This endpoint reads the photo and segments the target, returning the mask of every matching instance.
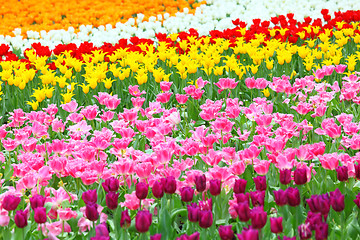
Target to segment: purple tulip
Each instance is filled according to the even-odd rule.
[[[120,226],[123,228],[129,228],[131,224],[131,220],[130,216],[128,212],[128,209],[127,209],[123,211],[122,210],[120,222]]]
[[[307,239],[311,238],[312,234],[312,232],[310,226],[307,224],[302,224],[298,227],[298,231],[300,239]]]
[[[232,240],[234,237],[234,233],[232,229],[232,225],[227,225],[225,226],[221,225],[221,227],[220,225],[218,229],[219,235],[221,240]]]
[[[255,192],[250,192],[251,201],[253,206],[264,206],[265,192],[266,191],[253,191]]]
[[[149,229],[152,223],[152,215],[149,211],[145,210],[143,210],[138,212],[135,218],[135,227],[138,232],[143,233],[147,232]]]
[[[163,182],[155,181],[152,188],[152,192],[154,196],[154,197],[159,199],[163,197],[164,195],[164,187],[162,183]]]
[[[92,190],[89,190],[85,192],[83,192],[82,197],[83,200],[86,205],[89,204],[95,204],[97,201],[97,193],[96,189]]]
[[[330,192],[330,203],[332,207],[336,212],[340,212],[344,210],[345,207],[344,196],[340,191],[339,189],[334,190],[336,191]]]
[[[235,197],[237,201],[237,203],[244,202],[245,202],[249,203],[250,201],[249,202],[250,198],[250,194],[248,193],[238,193],[240,194],[235,194]]]
[[[244,193],[245,193],[246,186],[247,184],[247,180],[243,179],[236,179],[234,185],[233,190],[235,194]]]
[[[277,217],[279,218],[270,218],[270,220],[271,232],[277,234],[283,232],[283,227],[282,222],[283,218],[281,217]]]
[[[237,234],[238,239],[241,240],[258,240],[259,238],[259,233],[257,229],[253,229],[251,228],[247,230],[243,230],[240,234]]]
[[[198,214],[200,210],[200,209],[196,203],[191,203],[193,204],[187,205],[188,215],[188,220],[191,222],[197,222],[198,220]]]
[[[202,228],[208,228],[212,226],[213,222],[213,216],[212,211],[208,210],[202,210],[204,211],[199,211],[198,215],[199,217],[199,226]]]
[[[354,200],[353,199],[354,203],[358,206],[359,209],[360,207],[360,194],[359,192]]]
[[[89,219],[91,221],[97,221],[98,217],[99,219],[99,214],[97,209],[98,207],[99,206],[95,203],[90,203],[86,205],[85,214],[88,220]]]
[[[289,169],[282,169],[284,170],[280,170],[279,179],[280,179],[280,183],[284,185],[286,185],[290,183],[291,181],[291,170]]]
[[[315,228],[315,236],[316,240],[324,240],[328,238],[328,224],[323,222],[322,222],[318,224],[317,224]]]
[[[14,195],[6,195],[3,199],[2,204],[2,208],[8,211],[12,211],[16,209],[21,201],[21,198]]]
[[[258,176],[254,178],[253,178],[255,185],[256,190],[261,191],[265,191],[267,187],[266,180],[266,176]]]
[[[360,178],[360,164],[356,164],[354,163],[355,174],[355,178],[359,180]]]
[[[263,207],[254,207],[250,212],[251,223],[252,227],[256,229],[260,229],[264,227],[267,221],[267,214],[263,209]]]
[[[34,219],[36,223],[40,224],[45,223],[47,219],[46,208],[44,207],[38,207],[34,209]]]
[[[14,218],[15,223],[18,228],[23,228],[27,226],[28,224],[28,220],[27,222],[28,216],[27,218],[28,212],[28,210],[18,210],[15,215]]]
[[[170,194],[176,193],[175,192],[177,188],[177,183],[175,177],[171,176],[169,176],[163,180],[164,182],[164,189],[165,193]]]
[[[295,168],[294,175],[294,180],[295,184],[300,185],[302,185],[306,183],[307,181],[307,170],[304,168],[297,168],[296,170]]]
[[[141,200],[146,199],[146,198],[148,194],[148,184],[147,184],[143,182],[139,182],[141,183],[137,183],[135,191],[135,196],[136,194],[137,198]]]
[[[196,232],[191,235],[184,234],[182,235],[178,238],[175,239],[178,240],[199,240],[200,238],[200,233],[198,232]]]
[[[245,222],[249,221],[250,219],[250,210],[248,202],[242,202],[235,205],[235,209],[238,215],[240,221]]]
[[[106,204],[109,209],[113,210],[117,208],[118,206],[118,201],[119,193],[112,192],[108,192],[106,195]]]
[[[161,236],[163,235],[159,234],[156,234],[151,236],[150,235],[150,240],[161,240]]]
[[[287,194],[286,191],[285,191],[281,189],[277,190],[279,191],[275,191],[273,192],[274,194],[275,203],[279,206],[283,206],[287,204],[288,202],[287,198]]]
[[[300,199],[300,194],[298,189],[296,188],[292,188],[290,187],[286,189],[287,201],[289,205],[290,206],[294,207],[299,205],[301,200]]]
[[[32,209],[34,209],[38,207],[44,207],[45,203],[46,197],[45,197],[41,195],[36,195],[30,198],[30,204]]]
[[[198,192],[202,192],[205,191],[206,187],[206,176],[204,175],[198,175],[200,176],[195,176],[195,183],[196,189]]]
[[[214,180],[210,180],[210,188],[209,186],[210,193],[211,195],[216,196],[220,194],[221,192],[221,180],[217,179],[212,179]]]
[[[194,189],[190,187],[183,187],[181,190],[181,200],[184,202],[191,202],[193,199],[194,193]]]
[[[337,176],[338,180],[344,182],[342,181],[347,181],[348,179],[348,170],[347,166],[339,166],[336,168]]]
[[[118,179],[114,177],[109,177],[111,178],[107,178],[102,184],[103,187],[106,192],[114,192],[118,191],[119,187],[119,181]]]

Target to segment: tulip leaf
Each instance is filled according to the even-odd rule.
[[[172,227],[171,217],[169,213],[167,208],[164,206],[167,206],[167,201],[166,197],[163,197],[161,200],[161,206],[159,213],[159,218],[158,233],[161,233],[163,239],[172,239],[173,232],[172,231],[173,228]]]

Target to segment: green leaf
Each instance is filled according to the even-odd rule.
[[[161,233],[163,239],[173,239],[172,234],[173,236],[173,230],[172,226],[171,217],[166,207],[164,206],[167,206],[167,201],[165,197],[164,196],[161,200],[161,207],[159,213],[158,213],[160,218],[159,223],[158,229],[158,233]]]

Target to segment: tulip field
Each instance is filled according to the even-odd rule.
[[[360,239],[360,9],[360,4],[355,1],[341,3],[331,0],[291,4],[279,8],[283,1],[277,0],[261,3],[257,1],[184,0],[170,1],[60,1],[46,0],[41,6],[33,0],[11,0],[0,9],[2,20],[0,32],[0,239],[97,240],[117,239],[184,240],[345,239]]]

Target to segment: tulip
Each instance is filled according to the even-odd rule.
[[[314,213],[310,211],[309,211],[305,222],[308,223],[312,231],[316,229],[315,228],[318,224],[322,222],[322,217],[321,213]]]
[[[250,196],[250,194],[248,193],[244,194],[246,193],[238,193],[240,194],[235,194],[235,197],[237,201],[237,203],[246,202],[249,204]]]
[[[105,222],[100,224],[99,224],[95,227],[96,237],[99,237],[101,240],[101,237],[109,237],[109,231],[107,226]]]
[[[218,229],[219,235],[221,240],[232,240],[234,237],[234,233],[232,229],[232,225],[227,225],[225,226],[221,225],[221,227],[220,225]]]
[[[261,191],[265,191],[267,187],[266,180],[266,176],[258,176],[254,178],[253,178],[255,185],[256,190]]]
[[[152,223],[152,215],[149,211],[145,210],[143,210],[138,212],[135,218],[135,227],[138,232],[143,233],[147,232],[149,230],[150,226]]]
[[[291,181],[291,170],[289,169],[282,169],[284,170],[280,170],[280,176],[279,174],[280,182],[281,184],[286,185],[290,183]]]
[[[123,228],[127,228],[130,227],[131,223],[131,219],[128,212],[128,209],[127,209],[123,211],[122,210],[120,222],[120,226]]]
[[[255,207],[250,211],[250,215],[251,223],[252,227],[256,229],[260,229],[264,227],[267,221],[267,214],[263,209],[263,207]]]
[[[198,214],[200,210],[197,204],[195,203],[190,204],[192,205],[187,205],[188,215],[188,220],[191,222],[197,222],[198,220],[198,216],[199,216]]]
[[[328,238],[328,224],[324,222],[322,222],[318,224],[315,227],[315,236],[316,240],[324,240]]]
[[[289,187],[290,188],[286,189],[287,201],[290,206],[294,207],[299,205],[300,203],[300,194],[298,189],[297,188],[293,188]]]
[[[300,239],[307,239],[311,238],[312,234],[309,224],[301,224],[298,228],[299,235]]]
[[[251,229],[251,228],[247,230],[244,230],[240,233],[242,234],[237,234],[238,239],[241,240],[258,240],[259,238],[259,233],[257,229]]]
[[[103,187],[106,192],[114,192],[118,191],[119,187],[119,181],[118,179],[114,177],[109,177],[111,178],[107,178],[102,184]]]
[[[253,191],[255,192],[250,192],[251,200],[253,206],[264,206],[265,192],[266,191]]]
[[[355,178],[359,180],[360,178],[360,164],[354,164],[355,174]]]
[[[97,201],[97,194],[96,189],[92,190],[89,190],[85,192],[83,192],[82,197],[83,200],[86,205],[89,204],[95,204]]]
[[[28,210],[20,210],[15,212],[17,213],[15,214],[14,219],[15,223],[18,228],[23,228],[27,226],[28,224],[27,218],[28,212]]]
[[[360,194],[359,192],[354,200],[353,199],[354,203],[358,206],[359,209],[360,207]]]
[[[147,184],[143,182],[139,182],[141,183],[137,183],[135,191],[135,196],[136,194],[137,198],[141,200],[146,198],[148,194],[148,184]]]
[[[97,221],[98,217],[99,219],[99,214],[97,209],[98,207],[99,206],[95,203],[90,203],[86,205],[85,213],[88,220],[89,219],[91,221]]]
[[[181,190],[181,200],[184,202],[191,202],[193,199],[194,193],[194,189],[193,189],[190,187],[183,187]]]
[[[286,191],[285,191],[281,189],[280,189],[277,191],[272,192],[274,193],[275,203],[279,206],[283,206],[287,204],[288,203],[287,199],[287,195]]]
[[[210,188],[209,186],[210,193],[211,195],[216,196],[220,194],[221,192],[221,180],[217,179],[212,179],[214,180],[210,180]]]
[[[199,226],[202,228],[210,228],[213,223],[213,215],[211,210],[201,210],[203,211],[199,211],[198,215],[199,221]]]
[[[307,203],[311,211],[315,213],[318,212],[319,212],[323,215],[329,214],[328,213],[330,209],[330,199],[327,193],[326,194],[320,195],[312,195],[311,198],[306,200]]]
[[[41,195],[36,195],[30,198],[30,204],[32,209],[34,209],[38,207],[44,207],[45,201],[46,199],[47,198]]]
[[[237,203],[239,204],[235,206],[235,209],[238,215],[240,221],[245,222],[249,221],[250,219],[250,211],[249,204],[247,202],[243,202],[241,203]]]
[[[3,199],[2,204],[2,208],[8,211],[12,211],[16,209],[21,201],[21,198],[13,195],[6,195]]]
[[[345,207],[344,196],[340,191],[341,190],[337,189],[333,192],[330,192],[330,203],[332,207],[335,211],[339,212],[343,211]]]
[[[244,193],[245,193],[246,186],[247,184],[247,180],[243,179],[236,179],[234,185],[233,190],[235,194]]]
[[[171,194],[175,193],[177,186],[177,184],[175,178],[172,176],[167,176],[169,177],[165,178],[164,185],[164,189],[165,193],[170,194]]]
[[[206,176],[204,175],[200,175],[202,176],[195,176],[195,183],[196,189],[198,192],[202,192],[205,191],[206,187]]]
[[[177,237],[176,240],[199,240],[200,238],[200,233],[198,232],[196,232],[190,235],[185,234],[181,235],[178,239]]]
[[[150,240],[161,240],[161,236],[163,235],[159,234],[156,234],[151,236],[150,235]]]
[[[348,179],[348,170],[347,166],[339,166],[336,168],[337,176],[338,180],[344,182],[342,181],[347,181]]]
[[[118,201],[119,193],[112,192],[108,192],[106,195],[106,204],[108,208],[112,210],[116,209],[118,205]]]
[[[163,182],[155,181],[152,188],[152,192],[155,198],[159,198],[159,199],[163,197],[164,193],[164,187],[162,183]]]
[[[300,168],[302,169],[297,168],[296,170],[295,168],[294,175],[294,180],[295,184],[300,185],[302,185],[306,183],[307,181],[307,170],[304,168]]]
[[[276,234],[279,233],[283,232],[283,227],[282,222],[283,218],[281,217],[277,217],[279,218],[270,218],[270,220],[271,232]]]
[[[45,223],[47,219],[46,208],[44,207],[38,207],[34,209],[34,219],[36,223],[40,224]]]

